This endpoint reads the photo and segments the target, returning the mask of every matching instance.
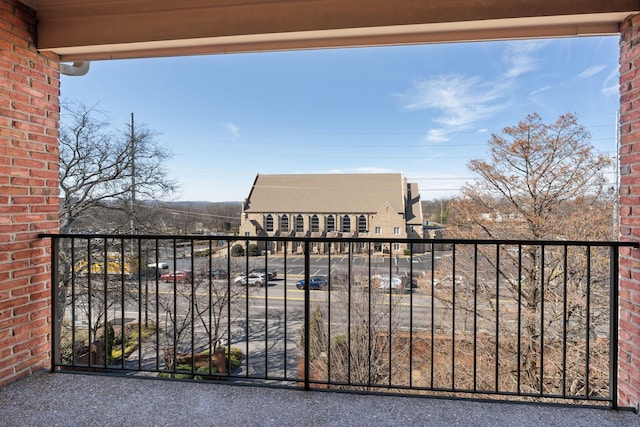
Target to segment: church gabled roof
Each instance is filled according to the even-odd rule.
[[[244,211],[251,213],[265,212],[334,213],[376,213],[386,201],[399,213],[405,214],[403,181],[400,173],[390,173],[388,174],[293,174],[257,175],[249,196],[246,201]]]

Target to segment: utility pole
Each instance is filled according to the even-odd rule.
[[[130,144],[131,166],[131,188],[130,211],[130,222],[131,234],[136,234],[136,230],[137,226],[135,218],[136,186],[136,178],[135,159],[136,155],[135,146],[134,114],[135,113],[131,113],[130,130]]]

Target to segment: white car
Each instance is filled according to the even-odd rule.
[[[388,277],[379,277],[379,289],[386,291],[397,292],[405,293],[406,288],[404,282],[400,278],[396,276],[392,276],[390,281]]]
[[[260,273],[251,273],[247,276],[243,275],[237,277],[233,280],[234,284],[239,285],[259,286],[260,287],[264,286],[267,282],[265,275]]]

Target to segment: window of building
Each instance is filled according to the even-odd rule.
[[[326,228],[327,232],[331,232],[335,231],[336,228],[335,223],[335,218],[332,216],[334,215],[329,215],[326,220]]]
[[[296,232],[303,232],[304,230],[304,220],[302,215],[297,215],[296,218],[295,222],[296,226]]]
[[[251,236],[250,235],[250,232],[245,232],[244,236],[245,235],[247,237]]]
[[[394,243],[393,246],[394,251],[399,251],[400,249],[400,243]]]
[[[349,216],[348,215],[344,215],[342,218],[341,229],[342,232],[347,232],[347,233],[351,231],[351,221]]]
[[[400,227],[394,227],[394,235],[399,235],[400,233]]]
[[[265,228],[267,232],[273,232],[274,228],[273,216],[270,214],[268,214],[265,219]]]
[[[375,234],[382,234],[381,228],[380,226],[376,226],[375,229]]]
[[[284,232],[290,231],[289,230],[289,219],[287,215],[282,215],[280,218],[280,224],[279,229]]]
[[[319,232],[320,227],[319,226],[319,219],[317,215],[313,215],[311,218],[311,225],[310,223],[311,232]]]
[[[363,233],[367,232],[367,221],[365,216],[364,215],[360,215],[358,218],[358,233]]]

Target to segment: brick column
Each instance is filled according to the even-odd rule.
[[[36,16],[34,11],[15,0],[0,0],[0,387],[32,372],[50,366],[50,325],[51,317],[49,241],[37,239],[40,232],[56,232],[58,228],[58,150],[59,90],[59,64],[57,55],[38,54],[35,48]]]
[[[640,15],[634,15],[627,18],[621,26],[620,51],[620,89],[621,99],[620,132],[621,136],[620,159],[620,232],[622,240],[640,241]],[[638,408],[640,400],[640,250],[621,250],[620,274],[621,278],[620,286],[619,335],[619,405]]]

